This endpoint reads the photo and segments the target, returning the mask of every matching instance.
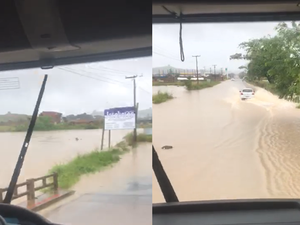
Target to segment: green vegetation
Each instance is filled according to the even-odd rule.
[[[102,121],[97,123],[98,124],[75,124],[65,123],[53,124],[50,117],[42,116],[43,117],[38,117],[34,128],[35,131],[42,131],[61,130],[71,130],[90,129],[98,129],[103,126],[103,122]],[[23,131],[27,131],[29,123],[23,123],[25,124],[18,125],[10,128],[10,131],[20,132]]]
[[[160,91],[156,94],[154,94],[152,100],[153,98],[153,103],[155,104],[159,104],[167,101],[173,99],[173,96],[170,94],[166,92],[162,92]]]
[[[137,143],[148,142],[152,142],[152,135],[149,135],[141,133],[137,135]],[[134,145],[133,140],[133,132],[132,132],[128,134],[124,137],[124,139],[129,146],[133,146]]]
[[[299,64],[300,56],[300,38],[299,34],[300,30],[300,23],[292,22],[290,27],[287,23],[279,23],[275,28],[276,32],[277,32],[275,36],[269,36],[247,41],[240,44],[240,48],[244,50],[246,54],[237,53],[229,57],[233,60],[247,60],[250,62],[246,65],[239,68],[244,69],[247,81],[256,85],[264,88],[277,95],[281,98],[292,100],[299,103],[300,87],[300,62]],[[268,81],[261,81],[265,79]]]
[[[152,86],[183,86],[185,85],[183,81],[171,82],[172,83],[164,82],[154,82],[154,80]]]
[[[58,183],[60,188],[64,189],[68,189],[77,183],[82,175],[87,174],[95,173],[108,166],[119,161],[120,159],[120,155],[126,151],[123,151],[118,148],[113,148],[106,151],[101,151],[95,150],[87,154],[82,155],[78,155],[75,159],[65,164],[60,164],[53,167],[48,173],[54,173],[54,172],[58,173]]]
[[[121,159],[121,155],[130,151],[129,146],[133,146],[133,133],[130,133],[124,137],[124,141],[120,142],[115,146],[110,149],[103,151],[95,150],[89,153],[85,154],[79,155],[75,158],[67,163],[55,165],[51,170],[50,168],[49,174],[54,173],[54,172],[58,173],[58,184],[60,188],[65,189],[69,189],[79,181],[81,176],[87,174],[92,174],[100,171],[108,167],[108,166],[112,166]],[[138,142],[152,142],[152,135],[138,134],[137,139]]]
[[[103,126],[103,121],[98,121],[97,123],[89,124],[79,124],[63,123],[55,124],[51,123],[51,119],[48,117],[38,117],[38,118],[35,125],[34,131],[44,131],[65,130],[78,130],[97,129],[101,129]],[[29,124],[27,121],[26,123],[22,123],[19,125],[13,125],[11,126],[5,125],[6,126],[0,125],[0,132],[22,132],[27,131]],[[137,123],[138,128],[147,128],[152,127],[152,123],[140,124],[142,123],[138,124]]]
[[[185,85],[186,89],[190,91],[195,90],[200,90],[206,88],[212,87],[220,83],[221,82],[213,81],[209,81],[211,82],[205,81],[199,81],[199,83],[195,82],[190,81],[192,80],[187,80],[186,82],[185,80]]]

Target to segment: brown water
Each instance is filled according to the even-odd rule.
[[[100,146],[102,130],[71,130],[69,131],[60,131],[38,132],[34,132],[31,140],[21,173],[19,178],[19,182],[25,181],[26,179],[38,177],[46,175],[49,169],[56,164],[68,161],[75,157],[79,154],[89,152],[99,147]],[[22,132],[18,133],[0,133],[0,140],[1,146],[0,151],[1,155],[0,160],[0,188],[8,186],[9,181],[13,172],[19,153],[25,137],[25,133]],[[122,139],[129,131],[123,130],[125,131],[111,131],[111,144],[113,145],[122,140]],[[105,133],[104,147],[108,147],[108,133]],[[79,140],[75,141],[77,137]]]
[[[144,224],[140,221],[151,221],[151,192],[151,170],[152,158],[151,144],[140,144],[137,149],[133,150],[128,153],[123,155],[121,160],[111,168],[108,168],[98,173],[85,176],[72,188],[76,191],[73,196],[53,205],[39,213],[54,222],[64,224],[99,224],[99,217],[108,224]],[[127,186],[133,182],[138,184],[134,191],[128,191]],[[81,213],[79,218],[74,215],[74,211]],[[87,202],[86,196],[91,196]],[[144,185],[150,186],[145,190]],[[103,196],[109,200],[98,197]],[[108,201],[108,205],[103,203]],[[126,202],[123,201],[126,196]]]
[[[260,198],[300,198],[300,110],[295,108],[295,104],[279,99],[265,90],[258,89],[254,98],[247,101],[240,101],[239,90],[245,86],[241,80],[236,81],[226,81],[214,87],[198,91],[188,92],[182,87],[153,87],[153,93],[159,90],[171,92],[176,99],[157,105],[153,105],[154,129],[153,143],[177,194],[180,201],[225,199]],[[164,202],[163,198],[155,177],[153,175],[153,202]],[[173,145],[173,150],[161,150],[163,145]]]

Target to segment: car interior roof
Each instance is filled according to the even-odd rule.
[[[68,1],[60,0],[1,0],[0,5],[0,70],[25,69],[23,68],[42,67],[87,62],[101,61],[139,57],[151,56],[152,52],[152,37],[151,4],[149,1],[130,2],[120,1],[108,1],[104,3],[100,1],[92,0],[87,0],[83,1],[79,0]]]
[[[152,10],[153,18],[153,23],[180,23],[195,23],[218,22],[243,22],[266,21],[276,21],[299,20],[299,1],[291,0],[249,0],[231,0],[227,1],[215,0],[197,0],[190,0],[186,1],[180,0],[153,0]]]

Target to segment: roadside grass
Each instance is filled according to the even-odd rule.
[[[220,82],[216,81],[209,81],[211,82],[203,81],[198,82],[200,83],[191,82],[190,80],[185,82],[185,86],[188,91],[199,90],[215,86],[216,85],[220,84]]]
[[[124,140],[120,142],[113,147],[104,151],[96,149],[91,152],[84,154],[80,154],[72,160],[68,162],[55,165],[49,170],[48,174],[57,173],[58,175],[58,184],[59,188],[64,189],[69,189],[77,183],[80,179],[82,175],[91,174],[99,172],[104,169],[112,166],[120,160],[122,155],[130,151],[131,147],[133,144],[133,133],[129,133],[123,138]],[[152,142],[152,135],[138,134],[137,138],[137,142]],[[47,192],[51,191],[51,189],[46,189],[42,192]]]
[[[158,91],[158,93],[153,95],[152,100],[153,100],[153,104],[159,104],[167,101],[173,99],[173,98],[172,94],[165,92]]]

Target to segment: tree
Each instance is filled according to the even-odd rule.
[[[54,126],[54,124],[52,122],[50,117],[46,116],[41,116],[37,118],[35,125],[34,130],[41,130],[39,131],[47,130],[51,130]]]
[[[245,51],[245,54],[239,53],[229,56],[231,60],[239,60],[243,59],[249,61],[246,67],[247,77],[251,80],[258,80],[266,78],[270,84],[274,86],[280,98],[293,97],[300,94],[300,25],[293,21],[290,28],[287,23],[279,23],[274,29],[278,32],[274,37],[269,36],[258,39],[249,40],[240,44],[239,47]]]

